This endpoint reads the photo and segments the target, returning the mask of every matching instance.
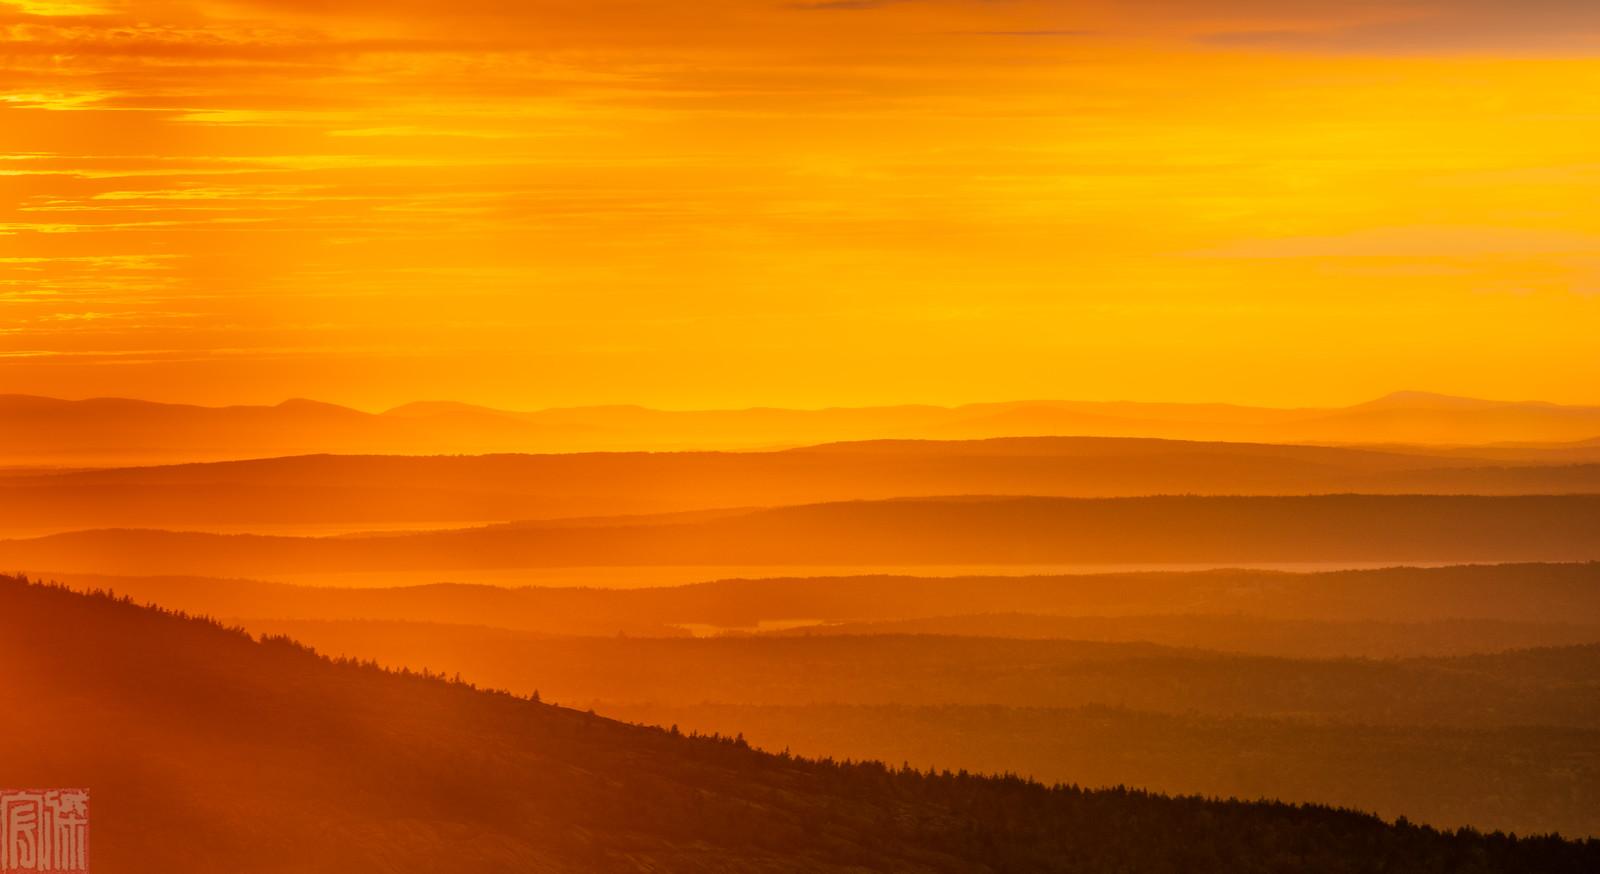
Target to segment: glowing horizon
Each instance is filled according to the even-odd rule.
[[[1599,404],[1600,169],[1590,144],[1600,140],[1600,8],[1570,0],[1270,4],[1255,0],[706,2],[690,15],[663,5],[559,0],[316,4],[305,0],[125,2],[0,2],[0,137],[0,392],[220,404],[307,397],[372,410],[433,397],[519,410],[623,402],[667,409],[954,404],[1027,398],[1227,402],[1282,407],[1341,406],[1409,387],[1466,396]]]
[[[1555,404],[1540,398],[1479,398],[1413,389],[1400,389],[1372,397],[1360,397],[1344,403],[1283,405],[1265,404],[1246,404],[1218,398],[1174,402],[1159,399],[1046,397],[1022,398],[983,398],[937,402],[835,404],[816,406],[787,406],[764,404],[718,407],[672,407],[623,402],[532,407],[503,407],[441,397],[412,399],[395,404],[366,406],[329,400],[314,396],[297,396],[247,402],[235,401],[221,404],[101,394],[69,397],[20,392],[0,392],[0,397],[25,398],[72,403],[103,401],[129,401],[207,409],[284,407],[296,404],[313,404],[339,407],[375,416],[417,406],[442,405],[501,412],[532,413],[590,409],[630,409],[669,413],[726,413],[780,410],[791,412],[818,412],[892,409],[896,407],[920,407],[949,410],[988,406],[1065,405],[1228,407],[1250,410],[1286,412],[1347,409],[1394,400],[1417,399],[1452,400],[1493,405],[1547,405],[1577,409],[1598,408],[1600,404]]]

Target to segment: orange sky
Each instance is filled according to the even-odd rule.
[[[310,396],[373,408],[433,396],[520,407],[619,401],[677,407],[942,402],[1025,397],[1211,399],[1286,405],[1351,402],[1401,387],[1500,397],[1600,403],[1600,5],[1586,0],[1360,2],[1237,0],[845,0],[838,2],[547,0],[25,0],[0,6],[0,390],[76,397],[113,394],[212,403]]]

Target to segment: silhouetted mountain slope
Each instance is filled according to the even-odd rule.
[[[1497,461],[1433,452],[1108,438],[1001,438],[977,441],[870,441],[761,453],[589,453],[565,455],[415,456],[305,456],[248,461],[54,473],[14,472],[0,478],[0,528],[164,527],[269,524],[329,525],[498,521],[584,515],[609,515],[959,494],[1101,497],[1171,494],[1276,495],[1326,493],[1539,494],[1600,493],[1600,464],[1545,463]]]
[[[92,531],[0,542],[0,566],[42,571],[256,575],[303,572],[637,565],[837,565],[1044,564],[1142,562],[1208,563],[1318,561],[1580,561],[1600,558],[1600,495],[1506,497],[1330,495],[1289,497],[1165,497],[1106,499],[1024,498],[957,498],[835,503],[752,511],[737,515],[694,516],[681,523],[666,519],[520,523],[461,530],[363,537],[305,538],[125,530]]]
[[[1442,827],[1469,825],[1531,833],[1555,829],[1569,836],[1600,835],[1600,730],[1533,726],[1477,728],[1354,725],[1289,719],[1227,718],[1179,713],[1154,713],[1102,706],[1066,708],[965,705],[858,705],[815,703],[750,706],[736,703],[643,701],[599,703],[597,710],[607,716],[706,732],[742,731],[753,745],[807,755],[872,758],[981,771],[1010,771],[1047,781],[1068,779],[1086,786],[1128,785],[1168,793],[1280,798],[1352,806]]]
[[[1327,809],[1163,799],[1128,793],[1048,789],[1016,781],[901,773],[870,765],[819,764],[764,755],[735,743],[689,739],[427,678],[329,662],[288,642],[261,642],[202,622],[6,578],[0,581],[0,688],[12,706],[0,724],[0,772],[19,785],[91,787],[94,862],[118,871],[470,871],[497,870],[828,871],[1170,870],[1201,871],[1590,871],[1600,862],[1600,844],[1442,834]]]
[[[108,398],[73,401],[17,395],[0,396],[0,420],[11,426],[0,432],[0,463],[115,464],[256,457],[315,452],[562,452],[602,450],[746,449],[882,438],[968,439],[1005,436],[1068,435],[1269,442],[1486,444],[1584,441],[1600,436],[1600,408],[1539,403],[1448,399],[1417,393],[1402,393],[1348,408],[1269,409],[1217,404],[1039,401],[974,404],[954,407],[902,406],[808,410],[771,409],[667,411],[628,406],[592,407],[515,412],[441,402],[406,405],[379,415],[300,399],[272,406],[203,407]]]
[[[426,623],[269,621],[245,620],[251,631],[288,634],[330,653],[460,673],[471,680],[590,707],[603,715],[729,732],[745,729],[768,750],[794,749],[817,755],[888,758],[1107,785],[1350,805],[1433,824],[1600,836],[1600,646],[1511,652],[1489,657],[1387,661],[1339,661],[1244,658],[1146,645],[906,636],[676,639],[535,637],[499,629]]]

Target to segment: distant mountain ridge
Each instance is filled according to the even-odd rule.
[[[323,452],[422,453],[549,452],[616,450],[760,449],[865,439],[967,439],[1008,436],[1104,436],[1259,442],[1473,445],[1501,443],[1578,443],[1600,439],[1600,406],[1566,406],[1542,402],[1489,401],[1417,392],[1400,392],[1350,407],[1285,409],[1208,404],[1039,400],[945,406],[912,405],[804,410],[768,408],[733,410],[673,411],[631,406],[572,407],[518,412],[447,401],[418,402],[375,413],[300,398],[274,405],[208,407],[113,398],[66,400],[23,395],[0,395],[0,464],[108,465],[183,460],[214,460]]]

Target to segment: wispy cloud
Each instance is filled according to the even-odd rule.
[[[399,368],[437,395],[457,384],[539,383],[540,403],[612,397],[691,403],[670,393],[730,381],[729,393],[799,385],[794,361],[825,362],[806,377],[846,400],[868,373],[880,398],[928,384],[981,386],[972,395],[1055,393],[1067,349],[1087,363],[1124,360],[1130,324],[1148,349],[1227,359],[1242,337],[1282,336],[1284,357],[1318,355],[1345,368],[1377,367],[1318,344],[1326,312],[1403,291],[1422,313],[1516,291],[1458,330],[1464,362],[1504,324],[1579,325],[1595,269],[1570,247],[1600,236],[1595,67],[1585,52],[1600,16],[1592,3],[1344,0],[979,0],[707,1],[694,7],[615,0],[187,0],[181,2],[0,3],[0,314],[7,324],[0,388],[83,394],[71,362],[93,360],[96,380],[125,365],[128,392],[205,382],[216,396],[248,384],[265,393],[365,397]],[[1547,369],[1600,381],[1600,371],[1553,341]],[[1156,394],[1169,375],[1133,362],[1121,391]],[[1208,327],[1217,344],[1197,338],[1194,312],[1277,313]],[[360,357],[356,350],[385,350],[387,367],[332,368]],[[1384,228],[1499,228],[1450,238]],[[1381,268],[1399,290],[1350,277]]]
[[[1387,55],[1409,55],[1521,53],[1568,55],[1600,55],[1600,5],[1584,0],[1447,0],[1426,3],[1398,4],[1352,20],[1327,19],[1286,27],[1268,25],[1203,33],[1199,39],[1212,45],[1253,49]]]

